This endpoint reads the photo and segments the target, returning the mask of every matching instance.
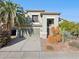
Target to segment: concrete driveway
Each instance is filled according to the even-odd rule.
[[[40,32],[39,28],[35,28],[37,29],[34,29],[34,32],[31,37],[27,34],[26,36],[25,34],[26,38],[19,38],[13,39],[13,40],[9,42],[7,46],[0,49],[0,51],[41,51],[40,37]]]

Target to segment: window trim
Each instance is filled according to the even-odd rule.
[[[40,21],[37,19],[37,21],[34,21],[33,18],[35,16],[37,16],[37,17],[38,19],[38,16],[38,15],[32,15],[32,22],[34,23],[38,23]]]

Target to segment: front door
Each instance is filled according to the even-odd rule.
[[[49,31],[49,26],[52,24],[54,24],[54,19],[50,18],[48,18],[47,21],[47,37],[48,39]]]

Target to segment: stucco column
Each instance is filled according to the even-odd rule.
[[[43,39],[47,39],[47,21],[46,17],[43,16],[42,21],[42,27],[41,32],[41,36]]]
[[[59,17],[55,17],[54,20],[54,26],[58,27],[56,26],[58,26]]]

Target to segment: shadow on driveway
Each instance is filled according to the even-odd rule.
[[[13,38],[15,39],[11,39],[11,41],[7,43],[7,45],[2,48],[13,45],[22,41],[26,39],[24,38]]]

